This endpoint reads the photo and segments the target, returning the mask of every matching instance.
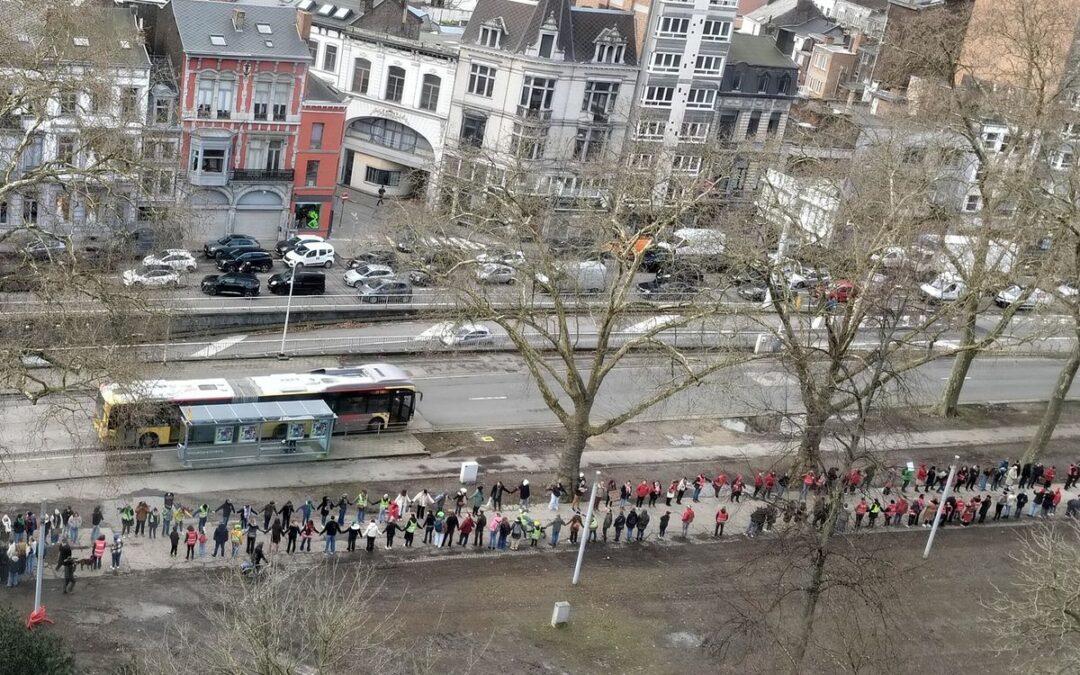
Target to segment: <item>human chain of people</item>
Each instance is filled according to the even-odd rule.
[[[844,496],[835,521],[836,531],[932,525],[946,488],[949,467],[909,466],[889,470],[876,482],[873,469],[810,471],[796,477],[767,470],[755,471],[748,482],[741,473],[718,472],[670,480],[606,481],[599,486],[591,517],[587,515],[590,487],[583,472],[569,488],[558,481],[537,490],[526,477],[513,486],[503,482],[437,491],[426,489],[374,495],[362,489],[353,496],[274,500],[258,505],[225,499],[218,505],[185,503],[172,492],[163,493],[160,507],[143,500],[116,508],[119,530],[109,525],[103,506],[94,506],[87,522],[71,506],[56,510],[41,523],[32,510],[0,517],[5,555],[0,555],[0,575],[11,588],[36,569],[35,533],[43,526],[47,552],[56,547],[56,570],[64,570],[64,593],[74,589],[76,571],[99,571],[108,552],[111,572],[121,572],[127,543],[145,567],[213,560],[233,561],[256,573],[277,556],[321,552],[328,556],[361,548],[368,554],[395,548],[436,550],[464,548],[480,552],[559,547],[564,539],[576,545],[583,536],[596,543],[619,545],[670,541],[673,526],[681,539],[720,539],[731,534],[729,524],[748,538],[770,532],[781,522],[784,528],[822,527],[829,517],[827,496],[837,490]],[[1066,493],[1080,486],[1080,463],[1071,463],[1060,478],[1056,467],[1036,463],[1023,466],[1003,460],[995,466],[959,466],[942,509],[942,524],[967,526],[1010,519],[1054,517],[1062,500],[1066,502],[1065,517],[1080,518],[1080,497]]]

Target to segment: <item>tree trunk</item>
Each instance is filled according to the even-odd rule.
[[[976,355],[975,350],[967,350],[959,353],[955,356],[954,362],[940,400],[933,412],[936,416],[947,417],[954,417],[958,415],[959,399],[971,365]]]
[[[808,411],[805,416],[805,423],[793,469],[795,476],[801,480],[802,474],[809,469],[817,470],[821,466],[820,457],[820,447],[824,437],[825,424],[828,420],[828,415],[821,411]]]
[[[588,437],[586,430],[588,423],[582,422],[580,417],[575,417],[570,427],[567,428],[567,437],[559,456],[558,477],[568,489],[577,484],[580,471],[581,459]]]
[[[792,650],[792,663],[791,674],[796,675],[807,671],[802,665],[813,633],[816,609],[821,594],[824,577],[824,572],[827,556],[823,547],[818,547],[814,554],[813,566],[809,585],[806,590],[797,640]]]
[[[1034,462],[1038,456],[1044,452],[1053,434],[1059,420],[1064,401],[1069,390],[1080,367],[1080,340],[1074,346],[1064,367],[1060,372],[1055,386],[1051,394],[1036,434],[1030,441],[1024,453],[1021,463]]]

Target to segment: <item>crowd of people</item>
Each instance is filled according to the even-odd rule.
[[[353,497],[311,499],[238,506],[229,498],[213,509],[209,504],[183,505],[171,491],[164,494],[160,508],[143,500],[117,508],[120,528],[109,543],[102,531],[106,518],[100,505],[90,513],[87,557],[72,557],[87,524],[69,505],[41,521],[32,511],[0,518],[1,577],[12,587],[35,569],[34,533],[43,526],[47,545],[58,545],[57,569],[64,569],[66,593],[74,588],[76,567],[100,569],[107,550],[111,553],[111,571],[120,569],[125,538],[167,539],[170,557],[178,557],[183,542],[185,560],[213,558],[242,558],[245,568],[257,572],[284,546],[285,553],[310,552],[318,536],[323,554],[334,555],[341,540],[349,553],[360,544],[371,554],[380,539],[388,550],[398,541],[407,549],[417,544],[441,548],[465,547],[493,550],[559,545],[565,528],[571,545],[586,537],[591,541],[637,543],[653,533],[660,540],[667,538],[672,518],[678,518],[682,536],[687,537],[706,493],[718,501],[708,523],[713,537],[720,538],[733,512],[746,498],[755,502],[744,535],[752,537],[772,529],[780,519],[785,525],[823,527],[832,518],[836,531],[864,528],[931,525],[939,509],[950,471],[931,465],[891,469],[876,483],[873,469],[810,471],[796,477],[771,471],[756,471],[750,479],[724,472],[672,480],[666,487],[659,481],[607,481],[598,491],[591,516],[585,515],[590,489],[583,473],[569,488],[558,482],[544,487],[539,502],[527,478],[512,486],[497,480],[488,490],[483,485],[434,494],[425,488],[410,496],[406,490],[374,497],[362,489]],[[1059,479],[1056,467],[1036,463],[1021,466],[1004,460],[994,466],[959,466],[941,509],[943,524],[969,525],[1020,517],[1054,517],[1067,489],[1080,485],[1080,464],[1072,463]],[[1080,497],[1066,502],[1066,516],[1080,518]],[[565,520],[558,510],[566,502],[571,514]],[[840,501],[825,498],[832,493],[844,495]]]

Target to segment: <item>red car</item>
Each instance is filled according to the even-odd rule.
[[[838,303],[846,303],[857,295],[857,290],[852,282],[845,280],[838,280],[829,286],[826,300]],[[818,297],[821,298],[821,291],[825,287],[819,287]]]

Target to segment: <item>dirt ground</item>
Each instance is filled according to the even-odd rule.
[[[729,613],[728,602],[736,596],[760,596],[776,592],[776,580],[760,573],[755,562],[772,553],[770,539],[747,540],[739,536],[721,543],[667,547],[648,544],[615,550],[597,546],[587,555],[581,586],[570,586],[573,554],[531,555],[524,553],[496,558],[461,556],[404,564],[381,565],[376,552],[374,574],[386,586],[372,601],[375,613],[395,612],[412,635],[435,635],[440,648],[437,672],[462,672],[465,656],[475,649],[479,657],[472,672],[561,673],[620,673],[761,672],[752,656],[746,664],[727,663],[712,647],[722,639]],[[977,618],[993,583],[1008,585],[1011,563],[1008,555],[1023,527],[944,530],[928,563],[922,564],[920,554],[926,534],[922,529],[852,538],[855,547],[872,547],[897,570],[895,579],[904,586],[903,608],[919,615],[900,635],[902,660],[889,667],[900,672],[1003,673],[1012,671],[1009,659],[989,655],[990,635]],[[56,624],[47,630],[61,631],[78,652],[79,672],[106,673],[132,651],[157,644],[173,622],[198,622],[213,587],[201,571],[134,573],[82,582],[73,596],[60,596],[58,579],[47,580],[44,601]],[[572,625],[561,630],[548,626],[554,601],[569,600],[573,608]],[[26,612],[33,600],[31,585],[0,592],[0,600]],[[342,560],[330,564],[364,566]]]

